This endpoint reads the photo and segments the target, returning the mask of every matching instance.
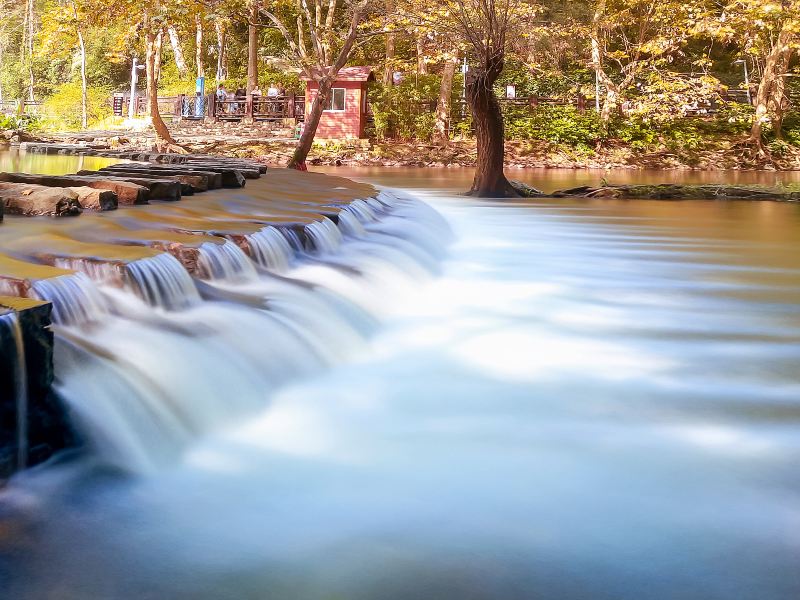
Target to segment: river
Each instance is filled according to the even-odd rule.
[[[779,203],[614,201],[476,201],[456,195],[469,184],[468,170],[336,169],[336,174],[412,191],[444,217],[449,228],[414,228],[428,213],[410,209],[357,245],[346,237],[329,264],[299,264],[286,277],[319,285],[370,314],[371,335],[350,352],[352,330],[333,322],[326,338],[341,360],[305,371],[269,393],[268,404],[223,427],[210,427],[185,447],[178,457],[133,476],[108,468],[90,455],[56,461],[17,476],[0,497],[0,583],[6,597],[16,599],[410,599],[414,598],[591,600],[790,600],[800,594],[800,205]],[[245,390],[244,376],[272,378],[269,364],[299,351],[276,352],[265,331],[240,326],[236,310],[216,305],[182,317],[182,326],[232,327],[227,345],[139,347],[164,361],[164,378],[178,349],[203,362],[204,351],[219,360],[252,347],[268,356],[265,373],[211,374],[214,368],[183,392],[224,408]],[[689,180],[770,182],[779,175],[539,171],[512,175],[545,190],[598,181]],[[448,253],[422,272],[406,242],[435,256],[434,230]],[[115,333],[133,336],[149,317],[113,324]],[[362,270],[360,281],[340,269],[336,261]],[[82,382],[82,394],[114,391]],[[296,296],[298,315],[311,298]]]

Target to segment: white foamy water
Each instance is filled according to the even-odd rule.
[[[182,311],[150,307],[132,294],[102,290],[114,311],[90,336],[74,326],[59,339],[73,348],[58,355],[69,364],[59,384],[96,431],[115,435],[95,438],[99,457],[146,473],[135,477],[106,475],[88,459],[27,473],[12,483],[3,503],[17,537],[0,539],[0,563],[12,598],[324,599],[505,598],[630,600],[787,599],[800,595],[796,566],[800,557],[800,489],[795,472],[800,453],[800,275],[798,223],[793,207],[781,205],[623,202],[494,204],[440,195],[427,197],[455,231],[447,254],[448,231],[427,207],[400,204],[377,219],[354,212],[366,235],[322,227],[318,243],[283,276],[261,272],[248,281],[222,277],[197,284],[203,301]],[[108,399],[101,413],[91,398]]]

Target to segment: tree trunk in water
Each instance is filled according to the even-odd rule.
[[[196,78],[205,77],[203,61],[203,29],[202,20],[200,16],[196,14],[195,19],[196,34],[195,37],[195,52],[196,74]]]
[[[786,74],[780,72],[784,57],[788,57],[791,52],[791,44],[795,33],[789,29],[788,22],[783,27],[774,46],[767,57],[756,97],[756,109],[751,130],[749,141],[761,148],[762,144],[763,127],[768,118],[770,105],[774,105],[774,100],[776,92],[778,78],[782,78]],[[788,65],[788,59],[785,64]]]
[[[169,26],[167,30],[176,65],[180,75],[184,78],[188,73],[188,67],[182,50],[177,32],[174,26]]]
[[[258,22],[259,10],[258,0],[251,0],[250,5],[250,14],[248,28],[248,54],[247,77],[247,86],[246,90],[248,95],[251,95],[254,88],[258,87],[258,30],[255,24]]]
[[[416,37],[417,70],[419,74],[428,74],[427,64],[425,60],[424,39],[424,34],[418,33]]]
[[[447,60],[444,67],[440,88],[439,97],[436,110],[436,117],[434,137],[434,141],[439,144],[445,146],[449,143],[449,125],[451,105],[452,86],[455,72],[458,65],[458,57],[456,56]]]
[[[383,84],[390,85],[393,81],[393,77],[395,50],[395,32],[388,32],[385,37],[385,67],[383,77]],[[390,15],[394,13],[394,0],[386,0],[385,6],[387,15]]]
[[[466,96],[471,110],[476,132],[477,152],[477,163],[473,183],[469,194],[479,197],[510,197],[519,196],[503,174],[504,160],[504,129],[501,108],[492,88],[503,68],[503,60],[490,60],[488,67],[478,67],[467,73]]]
[[[292,156],[287,165],[287,168],[299,168],[304,164],[312,146],[316,132],[318,126],[324,109],[330,96],[333,80],[329,78],[323,78],[319,83],[318,92],[313,101],[310,112],[305,118],[303,132]]]
[[[156,135],[156,143],[165,143],[174,150],[180,151],[180,148],[172,137],[159,112],[157,91],[158,81],[157,77],[160,70],[156,68],[156,63],[157,57],[160,61],[160,52],[156,51],[160,34],[151,31],[147,31],[145,36],[146,42],[146,76],[148,105],[148,109]]]
[[[218,82],[224,81],[227,77],[226,37],[226,32],[225,25],[219,22],[215,22],[215,27],[217,42],[217,57],[216,78]]]

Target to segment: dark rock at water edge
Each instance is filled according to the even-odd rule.
[[[517,180],[509,180],[510,184],[519,195],[523,197],[543,197],[546,195],[539,190],[529,185]]]
[[[53,359],[53,333],[49,330],[52,304],[26,299],[0,297],[0,313],[16,311],[22,336],[26,369],[27,396],[27,465],[32,466],[49,458],[54,452],[77,444],[77,438],[70,424],[63,404],[52,390],[54,374]],[[17,384],[16,377],[17,347],[13,332],[9,327],[0,327],[0,480],[7,478],[16,470],[18,454],[17,408]]]

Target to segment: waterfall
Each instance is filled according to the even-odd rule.
[[[199,301],[199,295],[192,279],[181,263],[172,255],[165,253],[156,256],[131,262],[127,266],[127,270],[135,285],[136,291],[148,304],[170,310],[177,310],[185,308]]]
[[[94,322],[102,318],[108,311],[102,296],[94,283],[83,273],[78,273],[35,281],[33,285],[34,296],[39,299],[51,302],[53,306],[52,319],[54,323],[66,325],[82,325]]]
[[[18,315],[14,312],[0,315],[0,327],[7,330],[14,343],[14,355],[10,357],[14,367],[14,389],[16,420],[17,444],[17,469],[23,469],[27,465],[28,443],[28,404],[27,373],[22,332]]]
[[[362,237],[367,233],[361,221],[358,216],[346,208],[339,213],[339,221],[338,226],[343,235],[358,238]]]
[[[382,200],[361,200],[341,209],[338,226],[326,218],[305,226],[306,249],[295,229],[267,227],[246,236],[252,259],[234,241],[201,244],[194,279],[176,258],[167,253],[122,265],[122,286],[118,268],[82,266],[78,274],[35,282],[36,296],[54,302],[56,391],[66,402],[72,419],[88,446],[103,461],[129,471],[150,471],[175,460],[195,438],[267,407],[271,393],[286,382],[308,376],[365,351],[367,338],[386,311],[434,273],[443,248],[435,242],[448,236],[421,203],[384,194]],[[96,283],[86,276],[86,270],[98,278]]]
[[[294,257],[294,251],[287,237],[278,229],[269,225],[258,232],[247,235],[248,244],[251,250],[252,259],[259,265],[274,272],[283,273],[289,270],[290,264]]]
[[[363,223],[369,223],[377,220],[379,213],[385,213],[385,209],[382,205],[377,209],[365,200],[358,199],[352,202],[344,208],[344,211],[351,213]]]
[[[305,231],[312,247],[308,249],[314,251],[318,254],[335,253],[339,248],[342,242],[342,233],[332,221],[324,216],[321,221],[316,221],[305,226]]]
[[[201,277],[205,279],[217,279],[245,281],[255,279],[257,275],[255,267],[245,253],[233,242],[227,240],[222,244],[208,242],[201,245],[198,265]]]
[[[300,236],[294,229],[290,228],[283,228],[282,231],[289,242],[292,249],[296,252],[301,253],[305,251],[305,248],[302,240]]]

